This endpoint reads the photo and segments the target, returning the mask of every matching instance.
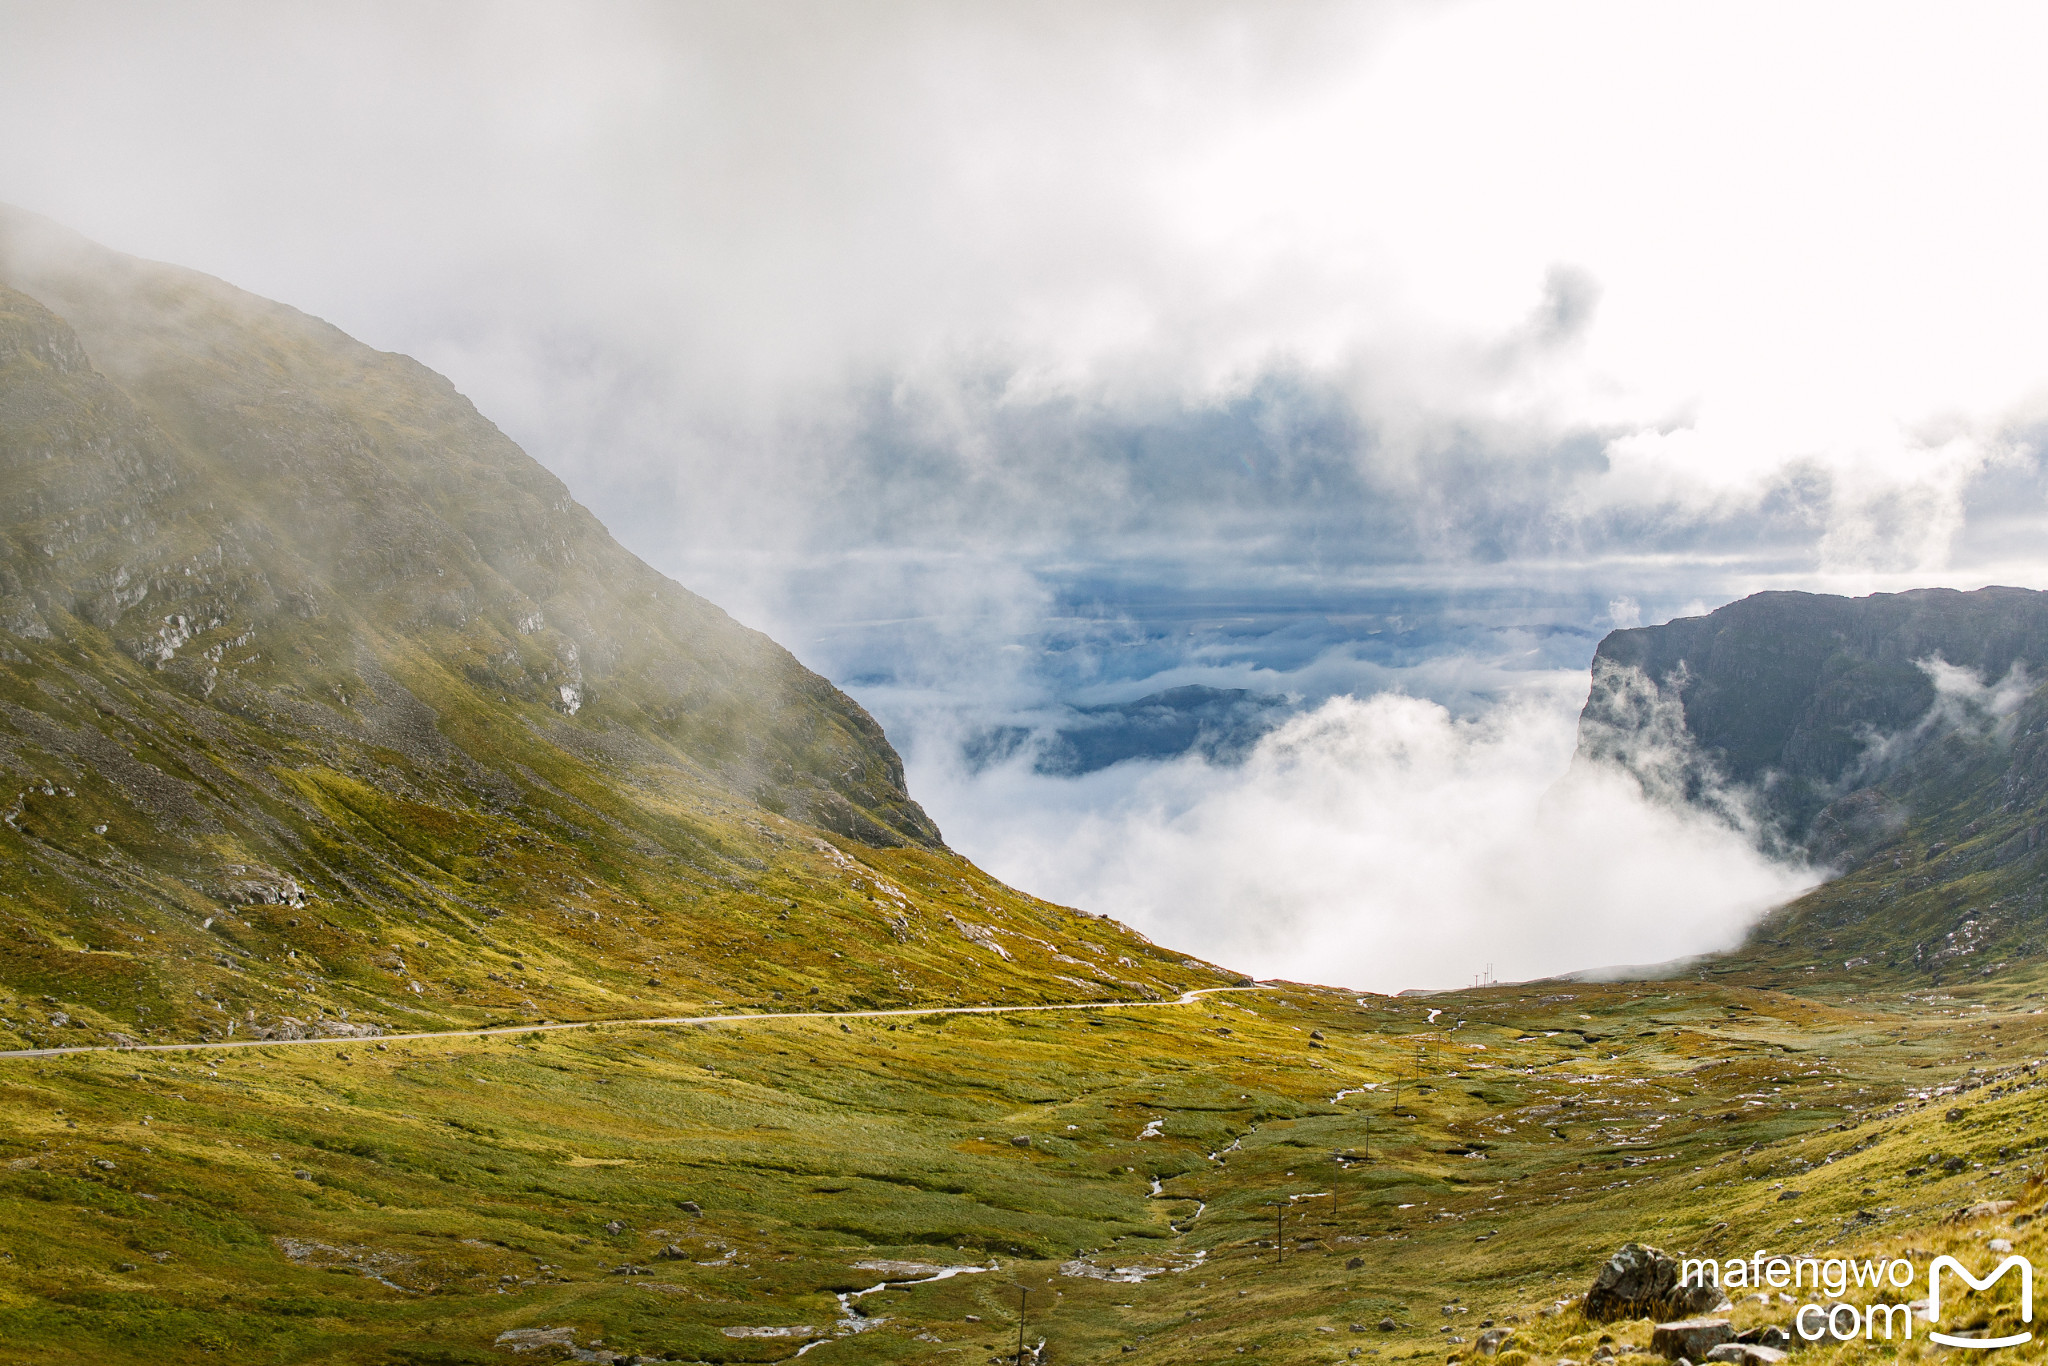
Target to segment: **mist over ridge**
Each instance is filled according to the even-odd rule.
[[[806,43],[792,45],[774,12],[613,3],[574,23],[542,7],[294,11],[199,5],[176,17],[82,5],[22,26],[0,59],[0,104],[22,128],[65,108],[65,136],[0,149],[3,195],[126,251],[189,265],[299,307],[446,375],[646,562],[775,640],[870,711],[904,754],[942,829],[1002,829],[996,788],[951,773],[978,735],[1063,735],[1090,712],[1193,686],[1283,698],[1295,714],[1387,692],[1441,703],[1454,721],[1572,707],[1549,674],[1585,670],[1607,630],[1695,615],[1755,592],[2044,586],[2041,375],[2048,274],[2023,226],[2041,219],[2041,187],[2008,169],[2032,155],[2034,15],[1981,13],[1934,32],[1881,15],[1852,26],[1736,8],[1716,22],[1596,4],[1541,18],[1512,6],[1368,7],[1056,7],[1057,21],[907,2],[856,16],[804,5]],[[1019,829],[1056,819],[1082,787],[1006,785]],[[1104,769],[1072,780],[1122,803]],[[1742,39],[1752,23],[1778,34],[1768,52]]]

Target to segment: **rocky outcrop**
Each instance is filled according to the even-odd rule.
[[[1713,1349],[1735,1340],[1735,1331],[1729,1320],[1718,1318],[1699,1318],[1656,1324],[1650,1343],[1650,1351],[1669,1360],[1684,1359],[1695,1362],[1705,1360]]]
[[[1683,1319],[1721,1307],[1726,1301],[1717,1286],[1680,1285],[1680,1262],[1656,1247],[1631,1242],[1621,1247],[1603,1266],[1582,1305],[1586,1319],[1596,1322],[1636,1318]]]
[[[1940,738],[1918,731],[1942,699],[1935,662],[1989,685],[2038,679],[2048,664],[2048,593],[1995,586],[1967,593],[1939,588],[1855,598],[1792,592],[1759,593],[1702,616],[1610,633],[1595,651],[1592,689],[1580,720],[1580,760],[1621,763],[1660,788],[1696,801],[1710,801],[1737,787],[1796,845],[1822,835],[1833,854],[1881,837],[1898,826],[1893,814],[1877,808],[1842,808],[1823,829],[1822,814],[1840,799],[1923,757],[1910,741]]]
[[[1789,1358],[1786,1350],[1771,1346],[1736,1342],[1722,1344],[1709,1351],[1704,1360],[1710,1362],[1740,1363],[1744,1366],[1775,1366]]]
[[[309,1023],[286,1015],[273,1023],[252,1025],[249,1032],[256,1039],[270,1041],[295,1041],[313,1039],[375,1038],[384,1035],[384,1027],[373,1023],[355,1023],[330,1019],[324,1019]]]

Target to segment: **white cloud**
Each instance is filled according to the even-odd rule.
[[[124,249],[203,268],[435,364],[592,504],[633,548],[938,735],[963,698],[996,713],[1044,701],[1035,658],[1060,584],[1197,586],[1225,615],[1242,597],[1375,600],[1378,619],[1527,590],[1530,620],[1630,623],[1757,589],[2048,584],[2038,455],[2012,433],[2048,411],[2048,180],[2032,172],[2048,132],[2038,70],[2048,15],[2039,5],[1472,3],[624,3],[0,3],[0,194]],[[1034,889],[1112,910],[1252,968],[1394,986],[1664,956],[1724,940],[1746,913],[1798,883],[1726,834],[1594,785],[1542,801],[1570,749],[1568,683],[1488,713],[1505,667],[1444,656],[1412,679],[1467,719],[1400,696],[1330,704],[1242,769],[1116,769],[1072,783],[1001,770],[968,781],[916,744],[916,783],[958,846]],[[1247,649],[1147,663],[1119,679],[1387,687],[1400,680],[1339,648],[1281,669]]]
[[[1476,436],[1498,462],[1598,431],[1611,461],[1549,491],[1562,540],[1587,516],[1750,517],[1796,469],[1818,472],[1808,564],[1820,570],[1939,572],[1954,555],[1964,488],[2000,453],[2004,424],[2040,397],[2048,370],[2048,260],[2036,248],[2048,184],[2026,172],[2047,129],[2032,58],[2048,35],[2048,11],[2018,4],[1929,12],[1886,5],[1685,9],[1624,4],[828,5],[143,5],[0,6],[0,118],[45,133],[0,147],[0,193],[124,247],[205,267],[438,364],[659,558],[714,540],[799,549],[831,518],[830,454],[858,434],[863,394],[908,399],[938,440],[971,465],[1003,409],[1076,400],[1129,421],[1230,399],[1275,370],[1328,384],[1357,410],[1383,496],[1402,497],[1399,473]],[[1415,480],[1422,522],[1447,494]]]
[[[1634,781],[1613,771],[1579,772],[1565,783],[1584,675],[1558,675],[1473,720],[1457,720],[1435,702],[1394,693],[1334,700],[1269,737],[1241,769],[1214,768],[1198,760],[1116,766],[1074,781],[1044,778],[1016,765],[972,777],[919,764],[912,776],[951,836],[999,875],[1040,895],[1110,913],[1148,933],[1253,973],[1381,990],[1458,985],[1489,966],[1505,980],[1602,965],[1653,962],[1732,946],[1757,915],[1814,884],[1810,871],[1764,859],[1745,835],[1698,813],[1647,800]]]

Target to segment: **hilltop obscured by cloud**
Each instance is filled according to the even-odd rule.
[[[1040,858],[1020,831],[1071,852],[1088,823],[1224,807],[1310,772],[1374,779],[1352,701],[1394,692],[1442,706],[1441,735],[1489,756],[1551,754],[1599,634],[1770,587],[2045,586],[2048,260],[2038,71],[2048,15],[2016,4],[1929,15],[1877,7],[1289,3],[350,5],[36,3],[0,4],[0,195],[122,249],[203,268],[433,364],[571,486],[629,546],[855,691],[927,776],[940,824],[1006,873],[1104,908],[1144,907],[1158,933],[1221,922],[1168,888],[1177,816],[1117,836],[1165,863]],[[1083,713],[1187,685],[1284,695],[1302,719],[1295,757],[1066,778],[961,768],[963,743],[1006,727],[1052,733]],[[1446,885],[1510,845],[1430,844]],[[1747,907],[1774,878],[1729,855],[1724,904]],[[1450,805],[1482,766],[1411,773]],[[1710,857],[1645,814],[1639,838]],[[1495,708],[1525,741],[1476,740]],[[1488,781],[1521,792],[1519,758]]]

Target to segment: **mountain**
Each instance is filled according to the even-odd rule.
[[[1131,996],[1223,980],[1101,921],[1017,895],[952,854],[904,786],[902,762],[867,712],[776,644],[640,562],[439,374],[199,273],[124,257],[13,210],[0,213],[0,894],[6,982],[39,1006],[6,1012],[21,1039],[51,1039],[50,1020],[128,1038],[559,1018],[792,994],[877,1003],[996,989]]]
[[[1782,980],[1787,973],[1847,991],[1876,977],[1952,983],[1959,975],[2038,974],[2048,949],[2042,892],[2048,863],[2048,688],[2048,593],[1993,587],[1971,592],[1936,589],[1854,598],[1786,592],[1760,593],[1701,617],[1611,633],[1597,649],[1590,696],[1581,717],[1578,762],[1622,764],[1650,790],[1693,803],[1750,828],[1768,849],[1817,862],[1838,876],[1764,920],[1738,958],[1716,968]]]

